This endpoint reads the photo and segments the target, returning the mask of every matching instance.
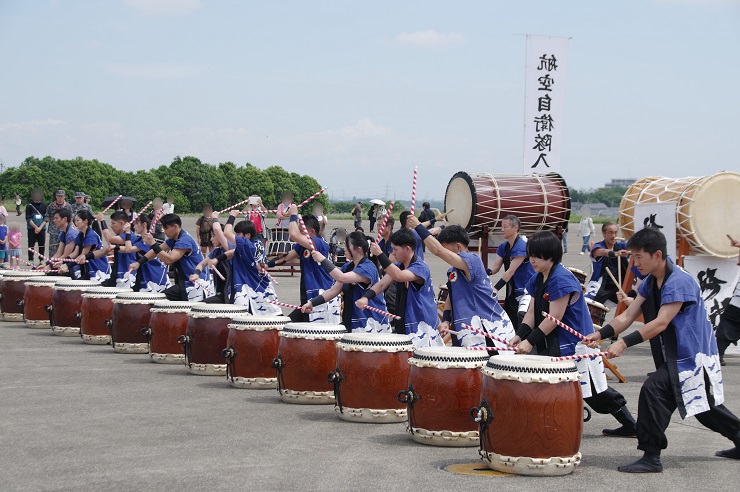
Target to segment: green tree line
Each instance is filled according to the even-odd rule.
[[[121,194],[138,199],[140,208],[153,198],[173,196],[176,211],[184,213],[199,213],[205,204],[211,204],[217,211],[254,195],[259,195],[267,209],[275,209],[280,202],[281,194],[286,190],[293,194],[295,202],[299,203],[321,189],[317,180],[310,176],[289,172],[279,166],[271,166],[265,169],[260,169],[248,163],[242,166],[229,162],[211,165],[191,156],[181,157],[177,156],[170,164],[149,170],[123,171],[105,163],[80,157],[70,160],[29,157],[18,166],[9,168],[0,175],[0,196],[11,200],[16,192],[22,197],[24,204],[29,201],[32,190],[41,189],[44,193],[44,200],[49,203],[57,189],[66,190],[69,202],[74,192],[80,191],[90,195],[93,209],[98,209],[104,198]],[[323,204],[329,210],[328,198],[324,193],[315,200]],[[310,205],[303,212],[308,212]]]
[[[584,204],[589,203],[603,203],[610,207],[619,207],[621,199],[627,191],[627,188],[621,187],[603,187],[596,189],[579,189],[569,188],[571,200],[575,202],[579,202]]]

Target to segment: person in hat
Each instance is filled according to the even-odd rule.
[[[48,248],[49,252],[57,251],[59,240],[59,236],[62,231],[55,225],[53,219],[56,212],[62,209],[68,209],[72,214],[72,206],[65,200],[66,195],[65,191],[60,189],[55,192],[55,200],[47,206],[45,219],[42,225],[41,230],[44,226],[48,226],[49,241]]]
[[[74,194],[75,202],[71,206],[72,217],[73,221],[77,213],[82,210],[86,210],[92,213],[91,206],[87,203],[85,203],[85,194],[81,192],[77,192]]]
[[[45,237],[46,232],[44,228],[47,205],[43,201],[43,193],[41,189],[37,189],[32,192],[30,202],[26,205],[25,216],[27,227],[28,247],[31,248],[36,248],[41,255],[46,254],[45,246],[46,242]],[[34,253],[29,248],[28,252],[28,262],[34,262]],[[39,256],[39,262],[43,264],[43,260]]]
[[[89,205],[91,200],[91,196],[86,194],[84,196],[84,203]]]

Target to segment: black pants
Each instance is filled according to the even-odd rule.
[[[375,223],[376,223],[376,219],[374,217],[369,219],[370,226],[369,231],[372,232],[373,232]]]
[[[512,323],[513,327],[516,332],[520,324],[518,313],[518,302],[514,294],[505,296],[503,308],[509,317]]]
[[[38,234],[32,229],[28,229],[28,247],[36,249],[41,255],[45,255],[45,230],[41,230]],[[34,255],[29,249],[28,254],[28,261],[33,263]],[[38,248],[33,248],[37,245],[38,243]]]
[[[167,300],[172,301],[188,301],[186,290],[176,283],[176,284],[164,290],[163,292],[166,296]]]
[[[601,393],[597,394],[592,380],[591,383],[591,387],[592,397],[584,398],[584,402],[597,413],[602,414],[612,414],[617,412],[627,404],[626,400],[621,393],[609,386]]]
[[[202,301],[201,302],[208,304],[223,304],[225,303],[223,294],[216,294],[216,295],[209,297]]]
[[[668,366],[664,364],[648,377],[642,387],[639,398],[637,426],[638,449],[648,453],[659,454],[662,449],[666,449],[667,443],[665,431],[669,424],[671,416],[677,408],[675,391],[669,375]],[[694,415],[702,425],[734,441],[740,438],[740,420],[723,405],[715,405],[712,395],[708,394],[710,410]],[[705,377],[705,387],[709,388],[709,379]]]
[[[717,342],[720,354],[723,355],[728,346],[739,341],[740,339],[740,308],[732,305],[728,305],[722,314],[716,332]]]

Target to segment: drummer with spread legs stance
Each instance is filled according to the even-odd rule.
[[[717,343],[721,365],[725,366],[724,355],[725,351],[731,344],[736,343],[740,340],[740,280],[736,285],[732,296],[729,303],[720,317],[719,324],[716,331]],[[731,242],[734,247],[740,248],[740,242],[731,238]],[[740,254],[737,261],[740,266]]]
[[[496,257],[491,269],[492,274],[496,274],[503,266],[505,270],[501,278],[495,285],[495,292],[498,293],[505,284],[507,288],[504,307],[516,330],[527,309],[532,297],[525,290],[526,284],[535,273],[529,262],[526,247],[527,243],[525,239],[519,235],[521,223],[518,217],[514,215],[508,215],[502,219],[501,233],[505,241],[497,248]]]
[[[444,334],[451,330],[458,333],[453,335],[453,344],[457,346],[494,346],[493,340],[461,326],[467,324],[485,331],[491,335],[509,340],[515,335],[513,325],[508,316],[499,303],[481,258],[477,255],[468,251],[469,238],[467,232],[460,226],[448,226],[435,239],[416,217],[410,216],[407,221],[423,239],[430,252],[450,265],[447,275],[449,295],[445,301],[443,320],[438,329]]]
[[[632,464],[619,467],[619,471],[630,473],[651,473],[663,471],[659,453],[668,446],[665,431],[677,407],[682,418],[695,415],[701,424],[733,441],[735,448],[716,452],[716,456],[740,460],[740,420],[723,405],[724,397],[721,372],[717,347],[698,283],[692,276],[665,258],[666,238],[661,232],[653,228],[645,228],[635,233],[628,242],[627,246],[638,269],[647,276],[638,288],[638,296],[628,309],[597,332],[587,337],[590,347],[596,347],[600,340],[621,334],[642,314],[646,324],[608,347],[608,357],[618,357],[629,347],[649,339],[656,368],[642,386],[639,399],[637,427],[638,447],[645,455]]]
[[[510,345],[517,347],[517,353],[527,354],[534,350],[537,354],[555,357],[588,353],[595,350],[580,343],[580,338],[560,328],[553,322],[543,316],[541,312],[547,312],[583,335],[593,334],[594,327],[582,291],[582,287],[576,277],[560,263],[562,258],[562,244],[555,234],[546,230],[532,235],[527,244],[527,251],[532,266],[537,273],[531,278],[526,287],[528,292],[533,292],[532,301]],[[602,357],[580,359],[575,363],[581,376],[581,387],[584,401],[597,413],[613,415],[622,426],[615,429],[604,429],[602,434],[612,437],[636,437],[635,423],[622,394],[607,385]]]

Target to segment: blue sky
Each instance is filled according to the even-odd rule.
[[[740,100],[734,87],[740,79],[740,0],[544,1],[389,1],[357,2],[340,1],[130,0],[0,0],[0,157],[6,166],[19,164],[27,155],[96,158],[122,169],[144,169],[169,163],[175,155],[194,155],[206,162],[249,162],[262,168],[272,165],[315,176],[336,197],[348,196],[409,197],[413,165],[419,165],[419,198],[443,198],[447,183],[455,171],[521,173],[522,159],[525,33],[570,37],[561,173],[572,187],[598,187],[613,177],[686,176],[740,169],[736,145]]]

